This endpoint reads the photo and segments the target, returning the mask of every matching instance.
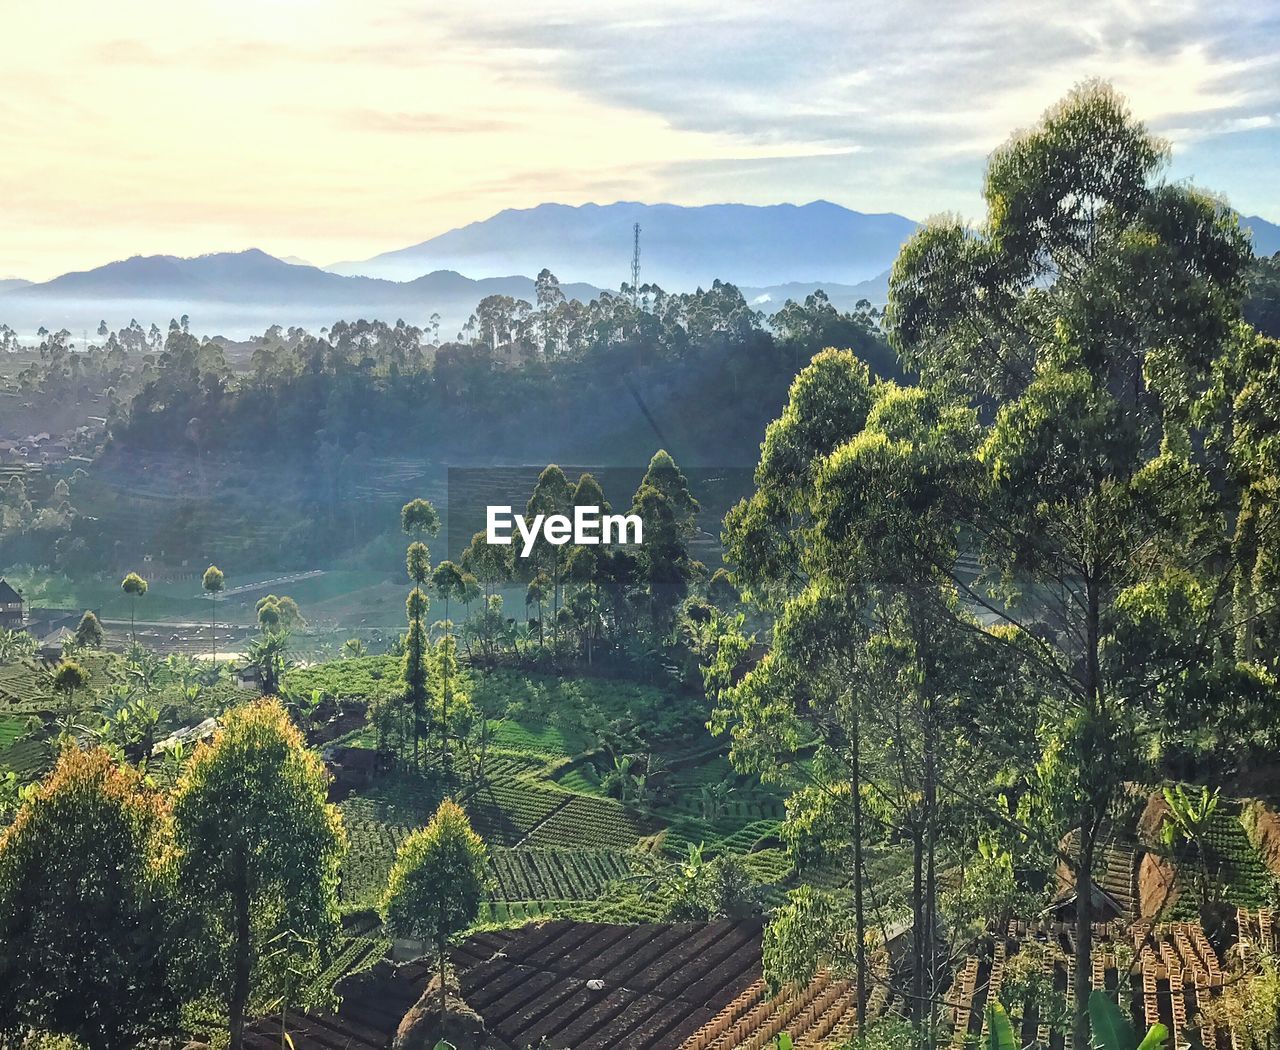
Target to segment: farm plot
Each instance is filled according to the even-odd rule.
[[[702,845],[710,856],[723,851],[747,853],[765,845],[776,845],[782,823],[775,820],[756,820],[743,825],[724,820],[713,822],[687,816],[673,822],[664,835],[663,848],[667,853],[681,856],[687,853],[689,847]]]
[[[520,924],[528,921],[559,917],[571,906],[571,902],[529,900],[527,901],[492,901],[482,902],[477,921],[481,925],[499,925]]]
[[[0,666],[0,709],[9,714],[39,714],[49,712],[57,703],[53,695],[48,673],[42,667],[29,663],[16,663]],[[87,653],[77,660],[89,674],[90,688],[100,688],[110,683],[113,669],[119,665],[119,658],[109,653]]]
[[[569,900],[593,900],[601,896],[609,884],[633,873],[625,854],[617,851],[576,849],[520,849],[494,849],[490,861],[490,872],[495,884],[493,895],[496,901]]]
[[[494,746],[505,751],[519,753],[544,759],[568,759],[582,752],[587,745],[587,738],[579,732],[549,724],[526,724],[510,718],[490,721],[491,742]]]
[[[28,718],[19,716],[0,714],[0,752],[16,743],[21,737],[25,736],[28,730]]]
[[[483,775],[485,780],[499,780],[539,774],[545,770],[547,764],[545,758],[522,752],[497,750],[491,752],[486,756],[483,769]]]
[[[463,803],[478,834],[491,846],[515,846],[552,815],[578,797],[518,779],[489,781],[475,789]],[[569,843],[551,842],[556,845]]]
[[[390,946],[390,940],[381,936],[360,935],[356,936],[345,936],[340,939],[332,962],[315,978],[310,987],[311,991],[326,994],[332,991],[337,982],[351,974],[358,973],[370,967],[385,955]]]
[[[1267,905],[1274,879],[1254,845],[1250,842],[1237,812],[1219,810],[1213,817],[1205,837],[1207,850],[1206,865],[1210,882],[1217,885],[1224,900],[1241,907],[1251,908]],[[1200,867],[1199,861],[1183,857],[1178,864],[1176,882],[1180,892],[1173,909],[1175,919],[1195,919],[1198,914],[1198,886]]]
[[[633,849],[641,839],[655,830],[647,826],[639,816],[613,800],[582,795],[564,795],[568,802],[548,815],[529,836],[525,844],[532,847],[558,846],[591,849]]]
[[[286,691],[307,694],[316,689],[328,697],[368,701],[384,690],[398,687],[399,663],[397,657],[386,655],[374,655],[359,658],[331,661],[309,667],[291,669],[284,677],[283,684]]]
[[[344,815],[393,825],[415,827],[425,825],[441,801],[443,793],[439,785],[408,776],[385,779],[369,790],[359,792],[341,803]]]
[[[11,714],[39,713],[48,710],[52,703],[51,695],[43,676],[34,666],[23,664],[13,664],[0,667],[0,708]]]
[[[47,741],[36,737],[28,737],[0,750],[0,773],[11,771],[15,772],[21,780],[28,781],[34,779],[42,773],[52,763],[52,751]]]
[[[784,849],[770,848],[749,853],[742,858],[744,865],[755,881],[764,884],[775,884],[783,882],[792,873],[794,866],[789,854]]]
[[[350,847],[344,857],[341,872],[340,894],[343,906],[372,906],[386,887],[387,878],[398,848],[414,829],[380,822],[352,812],[347,801],[339,805],[349,840]]]

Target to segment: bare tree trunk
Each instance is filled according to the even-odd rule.
[[[229,1027],[229,1050],[242,1050],[250,981],[250,943],[251,933],[249,899],[245,867],[243,859],[239,866],[241,884],[237,889],[234,902],[234,935],[231,988],[228,1005]]]
[[[866,1022],[867,988],[866,929],[864,909],[863,864],[863,826],[860,793],[860,716],[855,704],[853,711],[853,717],[851,737],[852,769],[851,785],[853,812],[855,936],[856,940],[855,1015],[858,1035],[864,1035]]]
[[[444,679],[443,684],[442,725],[441,729],[442,737],[441,754],[442,770],[447,770],[449,765],[449,737],[448,716],[449,684],[449,661],[451,654],[451,647],[448,643],[451,632],[451,627],[449,616],[450,598],[446,591],[445,602],[445,632],[446,646],[442,661]]]
[[[911,1020],[917,1024],[922,1021],[925,992],[925,947],[923,887],[923,830],[918,824],[913,830],[913,868],[912,901],[913,918],[912,939],[913,966],[911,1003],[909,1012]]]
[[[447,964],[445,951],[446,937],[442,928],[438,932],[438,955],[440,986],[440,1039],[444,1041],[447,1016]]]
[[[1084,1047],[1089,1045],[1088,1002],[1091,984],[1083,977],[1091,970],[1093,905],[1092,884],[1092,870],[1096,839],[1102,818],[1090,792],[1090,799],[1082,806],[1079,849],[1076,874],[1076,933],[1075,960],[1076,976],[1073,1030],[1073,1046]],[[1100,605],[1096,580],[1088,579],[1086,585],[1085,701],[1089,720],[1097,719],[1100,709]]]
[[[937,908],[936,847],[937,808],[936,787],[936,756],[931,743],[925,766],[925,895],[924,906],[925,934],[924,938],[925,952],[926,993],[928,998],[929,1031],[933,1031],[936,1012],[935,992],[937,983],[936,969],[938,962],[937,937],[938,931]]]

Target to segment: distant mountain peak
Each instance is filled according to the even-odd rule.
[[[528,208],[510,208],[414,245],[359,262],[345,262],[328,267],[332,272],[404,280],[434,269],[454,269],[479,277],[538,272],[546,266],[564,280],[579,280],[614,288],[630,278],[634,223],[641,224],[641,279],[674,292],[708,286],[717,278],[757,287],[796,281],[828,281],[855,284],[882,274],[917,224],[894,213],[864,214],[821,199],[801,204],[785,203],[762,205],[722,203],[691,206],[630,201],[573,205],[548,202]]]

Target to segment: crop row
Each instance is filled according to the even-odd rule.
[[[398,848],[413,829],[349,816],[346,811],[347,803],[341,805],[350,846],[344,858],[341,875],[341,896],[344,904],[372,904],[381,895]]]
[[[24,717],[0,714],[0,749],[10,746],[16,742],[28,732],[28,719]]]
[[[557,911],[560,917],[582,922],[595,922],[628,925],[661,922],[665,920],[665,904],[657,895],[631,892],[594,901],[573,902],[563,906]]]
[[[545,901],[491,901],[482,903],[477,919],[479,924],[500,924],[517,923],[533,919],[556,917],[561,914],[569,902]]]
[[[466,798],[465,805],[475,830],[490,845],[517,845],[531,830],[574,796],[540,787],[532,783],[516,779],[490,781],[478,787]]]
[[[46,691],[34,668],[23,664],[13,664],[0,667],[0,703],[7,707],[13,707],[25,704],[43,695]]]
[[[722,822],[711,823],[694,817],[684,817],[673,822],[664,835],[663,848],[667,853],[679,856],[686,854],[689,847],[702,845],[709,854],[726,850],[739,853],[750,853],[767,840],[776,839],[782,824],[775,820],[756,820],[730,831]]]
[[[530,836],[526,844],[532,847],[546,847],[557,846],[590,849],[632,849],[648,831],[637,816],[620,804],[608,799],[570,794],[568,803],[550,815]]]
[[[501,749],[543,758],[556,759],[570,758],[580,753],[586,745],[586,739],[579,733],[547,724],[527,725],[513,719],[508,718],[491,722],[491,744]]]
[[[311,986],[312,991],[328,994],[342,978],[367,968],[385,955],[390,943],[385,937],[363,935],[341,938],[337,953],[327,967],[316,977]]]
[[[514,901],[546,899],[551,900],[585,900],[597,898],[609,883],[629,875],[631,870],[625,855],[613,851],[541,849],[494,850],[491,856],[490,871],[495,883],[494,897],[498,900]]]
[[[518,751],[496,750],[489,753],[484,760],[484,776],[486,780],[499,780],[536,774],[546,768],[546,759],[540,756]]]
[[[439,804],[442,796],[437,787],[407,778],[384,781],[374,790],[351,796],[340,805],[344,814],[352,818],[413,827],[425,825]]]
[[[18,741],[0,751],[0,773],[13,771],[23,780],[33,779],[49,765],[51,753],[48,743],[39,737],[33,736]]]
[[[788,853],[782,849],[772,848],[749,853],[742,858],[745,866],[756,881],[767,884],[778,883],[787,878],[793,869],[793,863]]]

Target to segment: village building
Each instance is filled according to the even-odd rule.
[[[21,630],[24,625],[24,603],[20,594],[5,579],[0,579],[0,629],[9,630]]]

